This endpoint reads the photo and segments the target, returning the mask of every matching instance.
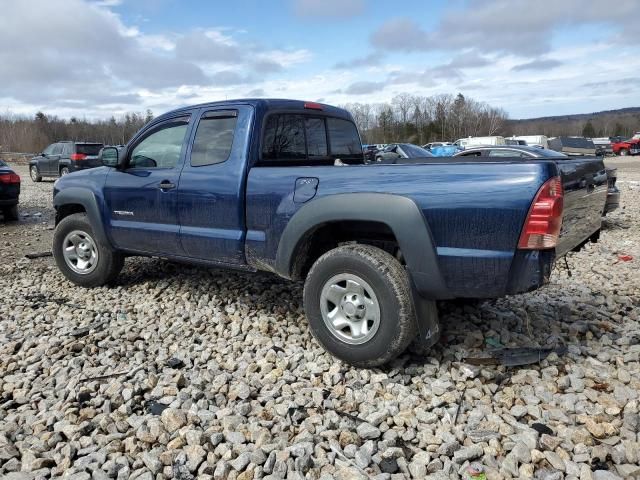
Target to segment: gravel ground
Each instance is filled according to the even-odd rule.
[[[32,184],[23,165],[16,168],[23,178],[22,212],[30,214],[18,223],[0,224],[0,477],[7,479],[53,478],[183,479],[200,478],[344,479],[463,478],[470,461],[483,465],[488,478],[607,479],[640,476],[640,358],[640,158],[609,160],[618,167],[623,207],[606,218],[600,242],[568,257],[569,270],[560,261],[548,286],[529,294],[482,303],[441,303],[442,341],[426,356],[411,351],[383,369],[359,370],[332,359],[311,337],[303,314],[300,285],[287,283],[266,275],[251,275],[181,266],[154,259],[128,259],[117,287],[86,290],[74,287],[58,273],[51,258],[26,260],[23,253],[48,251],[52,234],[51,183]],[[567,345],[567,353],[553,353],[536,364],[521,367],[473,366],[463,361],[468,355],[479,354],[497,343],[507,346]],[[622,254],[634,257],[631,261],[620,261]]]

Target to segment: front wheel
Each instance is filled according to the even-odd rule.
[[[42,180],[42,176],[40,174],[37,166],[33,164],[30,168],[30,176],[33,182],[39,182]]]
[[[341,360],[360,367],[372,367],[384,364],[401,354],[416,336],[417,328],[408,275],[396,258],[381,249],[366,245],[346,245],[335,248],[319,258],[308,273],[304,288],[304,307],[313,334],[326,350]]]
[[[60,176],[64,176],[70,173],[69,168],[65,166],[60,169]]]
[[[623,156],[627,156],[629,153],[630,152],[626,149],[621,149],[620,151],[620,155]]]
[[[90,223],[85,213],[76,213],[64,218],[56,227],[53,239],[53,255],[59,269],[67,279],[76,284],[85,287],[94,287],[108,284],[116,278],[125,263],[123,255],[113,251],[107,246],[98,242]]]

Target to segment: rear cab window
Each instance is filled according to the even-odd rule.
[[[273,113],[268,116],[265,125],[262,141],[262,148],[260,165],[267,166],[300,165],[334,165],[336,160],[349,164],[364,164],[364,158],[361,142],[355,124],[347,120],[324,116],[287,113]]]

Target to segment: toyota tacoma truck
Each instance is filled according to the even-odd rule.
[[[414,339],[425,348],[434,344],[439,334],[436,300],[463,298],[494,298],[533,290],[547,283],[556,258],[598,237],[607,190],[607,178],[602,160],[562,160],[563,170],[553,158],[441,158],[407,159],[398,164],[365,164],[359,133],[349,112],[324,104],[290,100],[254,99],[211,103],[174,110],[151,121],[123,148],[104,147],[103,167],[72,173],[57,180],[54,190],[55,223],[53,253],[60,272],[77,285],[94,288],[114,281],[127,256],[149,256],[214,267],[271,272],[289,280],[304,281],[303,304],[312,333],[331,354],[354,365],[368,367],[382,364],[398,356]]]

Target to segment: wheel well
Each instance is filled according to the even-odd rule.
[[[60,206],[56,208],[55,222],[56,226],[60,221],[66,217],[75,213],[82,213],[87,211],[84,206],[80,204],[66,204]]]
[[[336,221],[323,224],[307,232],[297,243],[292,259],[291,275],[293,279],[303,279],[315,261],[326,252],[342,244],[349,243],[358,243],[371,245],[382,249],[397,257],[402,263],[403,260],[396,237],[390,227],[386,223],[371,221]]]

